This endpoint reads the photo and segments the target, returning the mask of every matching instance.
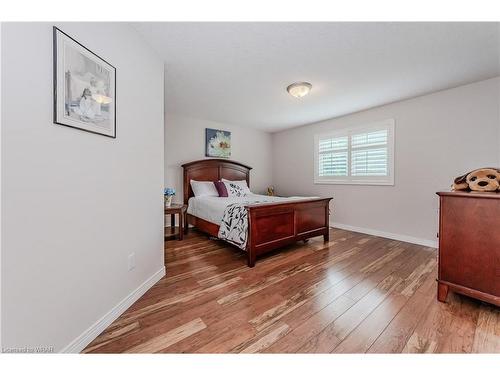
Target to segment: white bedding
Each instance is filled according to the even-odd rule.
[[[193,197],[189,199],[187,212],[192,215],[200,218],[220,226],[226,207],[231,204],[250,201],[257,203],[262,203],[283,202],[297,200],[305,200],[314,198],[316,197],[276,197],[254,194],[250,194],[244,197],[215,197],[209,196]]]

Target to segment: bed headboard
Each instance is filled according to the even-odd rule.
[[[194,196],[190,183],[190,180],[206,181],[217,181],[223,178],[230,180],[246,180],[249,187],[250,185],[249,179],[251,167],[245,165],[241,163],[229,160],[217,159],[204,159],[184,164],[182,165],[183,169],[183,197],[184,204],[187,204],[190,197]]]

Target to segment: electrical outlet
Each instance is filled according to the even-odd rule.
[[[135,252],[130,254],[129,253],[128,260],[128,270],[130,271],[134,269],[136,265],[135,258]]]

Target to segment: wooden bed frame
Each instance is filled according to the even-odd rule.
[[[325,242],[329,241],[329,203],[332,198],[315,198],[290,202],[276,203],[253,204],[247,206],[249,223],[247,246],[247,261],[249,267],[254,267],[256,257],[285,245],[313,237],[323,235]],[[182,165],[184,172],[183,182],[184,202],[187,206],[189,198],[194,196],[190,183],[191,180],[206,181],[217,181],[223,178],[230,180],[246,180],[249,187],[250,167],[234,161],[217,159],[204,159]],[[186,213],[185,230],[187,234],[189,224],[214,237],[218,237],[219,226],[195,216]]]

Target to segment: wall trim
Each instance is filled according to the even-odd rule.
[[[61,350],[61,353],[79,353],[100,334],[147,291],[163,277],[166,273],[165,267],[163,267],[156,272],[108,312],[104,316],[99,319],[75,339],[71,343]]]
[[[367,234],[401,241],[420,245],[433,248],[438,248],[438,242],[436,239],[435,241],[421,238],[398,234],[367,228],[358,227],[344,224],[332,221],[329,222],[331,227],[345,230]]]

